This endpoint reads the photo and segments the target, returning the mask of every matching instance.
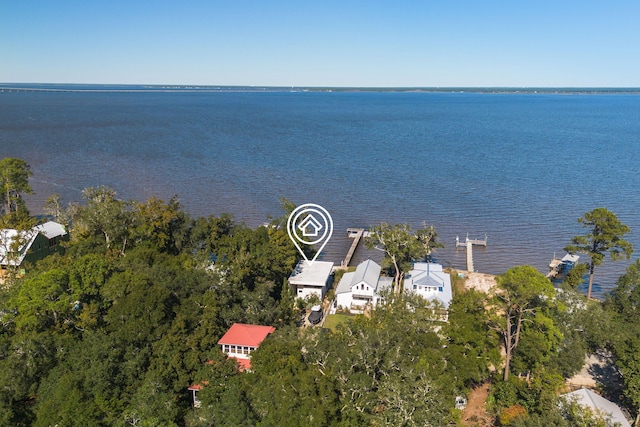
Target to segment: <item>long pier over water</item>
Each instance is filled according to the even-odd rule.
[[[456,236],[456,249],[462,248],[466,248],[466,257],[467,271],[475,271],[473,260],[473,253],[472,246],[487,246],[487,238],[486,234],[484,240],[476,239],[469,239],[468,233],[464,242],[460,242],[459,236]]]
[[[361,228],[348,228],[347,231],[350,237],[354,239],[344,260],[342,263],[342,267],[348,267],[355,252],[360,241],[365,234],[365,230]]]

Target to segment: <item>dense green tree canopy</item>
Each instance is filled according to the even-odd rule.
[[[300,328],[287,279],[299,256],[283,225],[292,205],[284,200],[285,216],[255,230],[236,222],[231,215],[191,219],[174,197],[167,202],[154,198],[143,202],[119,199],[111,188],[87,188],[84,203],[66,208],[60,199],[51,201],[59,218],[68,218],[72,238],[63,252],[43,259],[10,285],[0,288],[0,425],[23,426],[254,426],[309,425],[326,426],[454,426],[459,419],[455,398],[491,378],[494,384],[489,408],[498,416],[525,414],[511,421],[534,424],[549,420],[565,425],[574,412],[560,410],[555,397],[563,375],[570,375],[587,349],[610,345],[618,357],[629,400],[637,399],[638,336],[631,331],[616,338],[607,333],[607,312],[600,305],[586,304],[576,292],[554,293],[549,281],[531,267],[515,267],[499,277],[495,295],[459,290],[451,303],[446,323],[439,308],[415,295],[390,295],[367,315],[351,316],[334,329]],[[438,244],[432,226],[414,232],[407,226],[382,224],[368,244],[385,250],[398,280],[413,261],[424,259]],[[234,322],[270,325],[278,328],[252,355],[252,372],[240,372],[235,361],[224,357],[217,342]],[[606,307],[618,317],[610,325],[636,313],[638,265],[624,276]],[[501,367],[500,342],[512,347],[506,365],[527,379],[519,380],[515,374],[500,382],[493,372]],[[189,385],[199,384],[199,408],[194,408]]]
[[[617,357],[617,363],[625,385],[625,394],[635,409],[636,413],[636,424],[640,422],[640,317],[639,313],[640,307],[640,259],[627,268],[626,273],[620,277],[615,288],[607,300],[606,305],[613,317],[612,330],[616,331],[612,346]]]
[[[504,381],[508,379],[511,365],[515,352],[525,331],[530,332],[530,340],[536,339],[537,343],[533,343],[529,348],[530,352],[541,350],[539,346],[551,344],[549,334],[554,335],[559,334],[552,321],[542,310],[554,293],[554,288],[546,277],[531,266],[519,266],[510,269],[496,278],[498,286],[493,296],[494,312],[491,322],[493,328],[502,336],[505,353]]]

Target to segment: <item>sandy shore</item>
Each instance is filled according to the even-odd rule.
[[[488,274],[484,273],[463,271],[457,271],[460,273],[464,274],[466,279],[464,285],[466,289],[474,289],[481,292],[488,293],[490,289],[496,286],[495,275]]]

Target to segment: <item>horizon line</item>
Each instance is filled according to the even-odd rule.
[[[260,84],[201,84],[179,83],[106,83],[84,82],[20,82],[0,81],[0,85],[76,85],[99,86],[141,86],[164,87],[245,87],[268,88],[316,88],[320,89],[329,88],[348,89],[352,88],[361,89],[458,89],[462,88],[469,89],[575,89],[636,89],[640,90],[640,86],[543,86],[527,85],[523,86],[509,85],[461,85],[445,86],[441,85],[427,86],[402,85],[398,86],[389,85],[383,86],[374,86],[366,85],[362,86],[344,85],[282,85],[268,84],[264,85]]]
[[[411,86],[308,86],[244,85],[205,85],[183,84],[147,84],[125,83],[30,83],[0,82],[0,92],[10,91],[25,92],[119,92],[137,93],[180,92],[186,93],[243,92],[375,92],[454,93],[472,92],[489,94],[493,93],[512,94],[634,94],[640,94],[640,87],[554,86]]]

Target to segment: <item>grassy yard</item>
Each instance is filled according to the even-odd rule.
[[[349,321],[355,317],[353,315],[341,314],[331,314],[326,317],[323,327],[335,331],[336,327],[340,324]]]

